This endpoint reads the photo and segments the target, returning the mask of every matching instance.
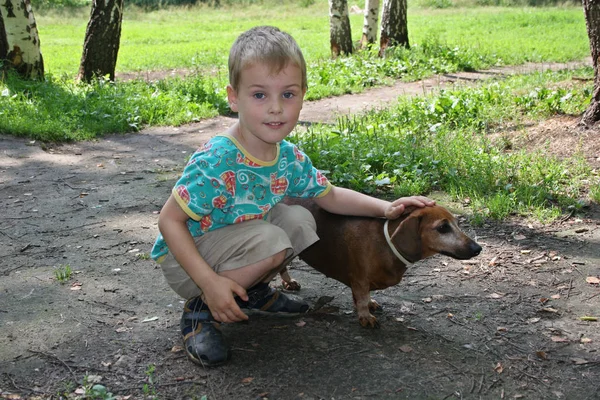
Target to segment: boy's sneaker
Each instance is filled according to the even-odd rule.
[[[188,357],[195,363],[205,366],[213,366],[221,364],[227,361],[231,356],[231,350],[225,338],[220,329],[220,324],[213,317],[208,307],[198,296],[189,300],[185,304],[180,325],[184,343],[184,348]]]
[[[240,298],[236,296],[236,301],[239,307],[247,314],[251,314],[286,315],[290,316],[305,313],[309,310],[309,305],[302,299],[296,296],[285,294],[271,287],[265,281],[247,289],[248,301],[244,301]]]

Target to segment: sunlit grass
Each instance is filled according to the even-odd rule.
[[[214,8],[205,6],[198,6],[147,12],[132,8],[125,10],[117,68],[117,72],[199,68],[209,72],[225,68],[229,48],[239,33],[253,26],[263,24],[275,25],[292,34],[301,46],[309,63],[330,58],[328,1],[318,0],[313,5],[303,7],[294,2],[266,1],[248,6]],[[435,10],[410,7],[408,14],[408,24],[410,43],[418,45],[433,39],[449,46],[469,49],[485,58],[506,64],[518,64],[528,61],[543,62],[576,60],[590,55],[583,13],[580,6],[544,8],[519,8],[481,7]],[[47,71],[56,75],[66,74],[71,77],[77,73],[89,14],[83,10],[70,14],[43,10],[37,16],[42,47]],[[362,32],[363,14],[351,14],[353,41],[358,42]]]
[[[542,149],[532,152],[515,146],[507,149],[504,141],[495,139],[492,133],[509,129],[518,131],[520,126],[557,114],[580,113],[585,109],[592,91],[592,83],[572,85],[566,72],[533,74],[468,88],[445,90],[438,94],[420,98],[403,99],[395,106],[359,117],[341,118],[335,128],[324,126],[310,127],[306,133],[299,133],[292,138],[309,156],[315,165],[323,169],[334,184],[377,195],[400,196],[441,191],[470,204],[476,220],[482,221],[488,218],[501,220],[513,215],[535,216],[539,220],[552,220],[569,208],[580,208],[591,181],[590,199],[597,196],[598,175],[581,156],[560,160]],[[576,72],[580,75],[591,76],[591,68]]]

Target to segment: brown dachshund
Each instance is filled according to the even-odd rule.
[[[321,239],[301,253],[299,257],[312,267],[328,276],[350,286],[358,315],[359,323],[364,327],[379,327],[378,320],[370,313],[380,307],[370,296],[370,290],[384,289],[399,283],[410,264],[439,253],[462,260],[477,256],[482,251],[482,247],[462,232],[452,214],[441,206],[408,209],[403,216],[395,220],[388,220],[380,218],[356,217],[332,214],[322,209],[313,200],[286,198],[285,203],[302,205],[312,213],[317,223],[317,234]],[[288,271],[283,271],[281,275],[287,288],[298,290],[299,285],[289,277]]]

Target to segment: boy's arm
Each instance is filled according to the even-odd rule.
[[[244,288],[232,280],[218,275],[206,262],[198,252],[193,238],[187,227],[187,221],[190,217],[180,208],[172,194],[161,210],[158,222],[159,229],[164,238],[171,253],[195,283],[202,289],[205,301],[209,307],[215,319],[222,322],[231,322],[249,319],[247,315],[242,312],[233,297],[232,293],[236,294],[244,300],[248,299]]]
[[[338,214],[347,215],[377,217],[384,217],[388,219],[396,219],[405,211],[406,207],[412,206],[421,207],[434,205],[435,201],[423,196],[419,196],[403,197],[391,202],[375,198],[349,189],[332,186],[331,190],[323,197],[318,197],[314,199],[317,204],[327,211]]]

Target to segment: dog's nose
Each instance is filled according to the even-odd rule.
[[[471,250],[473,254],[473,256],[476,256],[480,254],[482,250],[482,248],[478,243],[474,242],[472,242],[471,245]]]

